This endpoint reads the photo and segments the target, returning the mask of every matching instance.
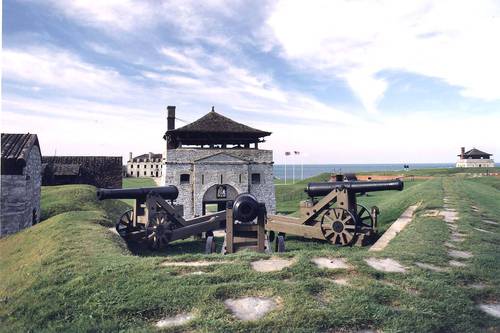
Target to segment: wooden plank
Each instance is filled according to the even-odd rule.
[[[226,249],[227,253],[234,253],[234,232],[233,234],[234,228],[233,209],[231,208],[227,208],[226,211]]]
[[[378,240],[368,251],[373,252],[381,251],[386,248],[390,241],[398,234],[412,221],[415,210],[419,207],[420,203],[410,206],[406,209],[403,213],[391,226]]]
[[[321,231],[319,222],[316,226],[311,226],[286,222],[282,221],[269,221],[269,219],[265,227],[268,231],[280,232],[293,235],[302,236],[308,238],[313,238],[322,240],[325,239]]]

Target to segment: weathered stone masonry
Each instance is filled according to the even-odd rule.
[[[33,134],[2,134],[2,160],[1,193],[0,237],[17,232],[39,222],[40,218],[41,173],[41,154],[37,136]]]
[[[177,202],[184,206],[184,217],[189,218],[202,215],[206,212],[204,208],[207,204],[217,204],[219,209],[224,209],[226,202],[235,198],[238,194],[248,192],[254,194],[260,202],[264,202],[269,213],[275,213],[276,206],[275,199],[273,168],[273,155],[271,150],[264,150],[258,149],[258,143],[264,141],[260,138],[270,135],[271,133],[258,130],[236,122],[213,111],[192,123],[175,130],[175,107],[169,107],[168,130],[164,137],[167,141],[163,172],[162,183],[167,185],[171,184],[179,187],[179,195]],[[227,196],[222,199],[217,195],[217,191],[221,186],[226,190]]]

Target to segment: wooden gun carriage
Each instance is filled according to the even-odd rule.
[[[119,235],[128,240],[145,241],[153,249],[158,249],[173,241],[178,240],[205,233],[206,237],[205,253],[212,253],[216,251],[216,245],[212,230],[226,228],[226,234],[222,253],[232,253],[248,244],[256,246],[247,246],[261,252],[268,248],[265,242],[266,238],[264,226],[266,214],[265,205],[258,202],[253,195],[246,193],[238,195],[234,202],[228,202],[228,209],[214,213],[190,219],[184,219],[182,206],[174,204],[174,200],[178,197],[178,187],[171,186],[145,188],[123,189],[98,189],[97,196],[98,200],[113,199],[135,199],[134,208],[123,213],[116,224],[116,229]]]
[[[236,252],[242,249],[251,249],[257,252],[270,252],[270,247],[265,228],[266,218],[266,209],[265,204],[260,202],[250,193],[241,194],[233,201],[227,202],[227,209],[226,232],[222,252],[223,254]]]
[[[296,235],[309,238],[324,240],[336,245],[364,245],[370,242],[376,233],[378,209],[375,205],[369,210],[356,202],[356,194],[361,193],[390,190],[403,190],[403,184],[402,180],[391,180],[389,181],[352,181],[317,183],[309,183],[305,191],[311,199],[300,202],[300,218],[276,215],[269,215],[267,221],[266,228],[269,232],[276,233],[282,237],[286,234]]]
[[[135,199],[134,209],[124,212],[116,224],[116,229],[119,235],[128,240],[146,241],[152,249],[158,249],[173,241],[186,238],[195,235],[206,233],[208,237],[213,236],[211,231],[225,227],[226,213],[227,212],[223,211],[190,219],[183,219],[183,206],[174,204],[174,200],[178,198],[178,188],[172,185],[161,187],[126,189],[98,189],[97,196],[98,200],[110,199]],[[208,244],[209,249],[214,249],[216,245]]]

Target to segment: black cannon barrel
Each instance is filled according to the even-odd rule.
[[[354,193],[359,193],[379,191],[392,190],[403,190],[404,184],[401,180],[397,179],[392,180],[382,181],[358,181],[336,182],[313,183],[309,183],[304,191],[311,197],[325,196],[329,193],[336,188],[344,188]]]
[[[247,223],[252,221],[258,216],[260,207],[257,199],[254,195],[247,193],[243,193],[238,195],[234,201],[233,208],[233,213],[234,219],[244,223]]]
[[[151,192],[155,192],[163,198],[167,200],[173,200],[177,199],[179,192],[176,186],[172,185],[157,187],[140,188],[118,189],[103,189],[101,188],[97,190],[97,196],[98,200],[113,199],[131,199],[144,198]]]

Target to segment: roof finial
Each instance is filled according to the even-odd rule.
[[[212,106],[212,110],[210,111],[215,112],[214,106]]]

